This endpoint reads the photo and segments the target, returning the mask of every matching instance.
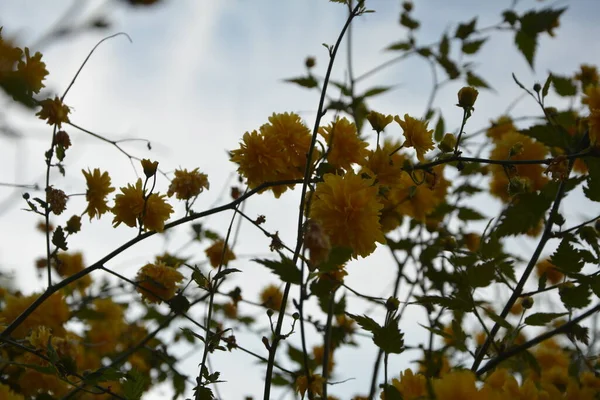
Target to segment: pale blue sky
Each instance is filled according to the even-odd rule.
[[[281,80],[303,74],[306,55],[317,57],[316,75],[324,76],[328,56],[321,43],[333,44],[345,19],[344,7],[324,0],[220,0],[172,0],[146,10],[133,10],[110,1],[103,9],[114,24],[108,31],[82,34],[64,43],[52,44],[43,49],[50,73],[47,86],[61,93],[93,45],[106,34],[122,31],[130,35],[133,44],[121,36],[103,44],[92,57],[65,101],[73,108],[72,122],[112,138],[139,137],[153,141],[153,152],[148,152],[142,144],[126,144],[126,148],[137,156],[157,159],[164,170],[198,167],[209,175],[212,189],[198,200],[197,209],[205,209],[218,200],[220,190],[235,169],[225,151],[235,148],[243,132],[259,128],[272,112],[297,111],[312,126],[319,95],[285,83]],[[496,32],[477,57],[478,71],[497,91],[481,91],[474,115],[466,131],[479,129],[505,109],[521,92],[511,79],[512,71],[526,84],[545,80],[548,70],[571,75],[581,63],[600,64],[600,30],[596,18],[600,10],[600,2],[593,0],[546,2],[522,0],[519,10],[551,4],[570,6],[553,41],[544,35],[536,60],[536,72],[532,72],[521,55],[514,50],[512,33]],[[31,265],[43,252],[43,235],[32,231],[37,219],[21,211],[20,192],[0,187],[0,202],[8,207],[0,216],[4,228],[0,238],[0,267],[15,271],[19,282],[32,290],[43,287]],[[8,105],[9,122],[21,128],[22,140],[0,138],[1,182],[42,183],[43,151],[47,147],[50,128],[16,108]],[[398,85],[396,89],[371,101],[370,106],[383,113],[422,115],[431,84],[429,66],[420,59],[412,58],[358,85],[360,91],[377,84]],[[393,56],[382,51],[389,43],[403,39],[404,32],[397,23],[401,2],[389,0],[371,0],[366,3],[377,12],[357,19],[354,29],[354,71],[357,76]],[[454,32],[457,21],[465,22],[478,14],[480,27],[495,23],[510,1],[454,0],[416,0],[415,16],[423,22],[417,38],[421,44],[436,42],[443,31]],[[67,177],[52,176],[55,183],[70,193],[81,193],[85,185],[80,168],[95,167],[110,171],[114,184],[121,186],[137,178],[127,159],[114,149],[70,129],[73,145],[67,155]],[[24,46],[37,39],[72,2],[65,0],[5,0],[0,3],[0,24],[5,24],[4,36],[16,36]],[[237,399],[248,393],[261,398],[263,368],[241,354],[214,357],[213,366],[223,371],[222,378],[230,383],[218,386],[224,399]],[[330,393],[344,399],[367,391],[375,348],[365,339],[361,349],[340,350],[335,359],[340,368],[333,379],[350,381],[333,387]],[[279,230],[285,242],[294,242],[298,195],[297,189],[275,202],[270,193],[250,199],[246,209],[249,215],[267,214],[267,230]],[[387,249],[380,249],[371,258],[349,264],[348,284],[374,296],[386,295],[394,272]],[[84,250],[89,264],[136,234],[125,226],[113,231],[107,218],[88,227],[70,243],[72,248]],[[163,246],[162,238],[152,238],[118,257],[109,266],[130,277]],[[276,281],[267,271],[243,258],[232,265],[244,271],[239,279],[245,286],[244,296],[254,300],[261,287]],[[454,106],[459,83],[445,87],[434,106],[443,108],[449,130],[457,129],[462,113]],[[248,226],[243,226],[238,254],[267,254],[268,240]],[[411,322],[422,316],[416,307],[405,329],[407,343],[417,343],[425,331]],[[266,353],[259,336],[236,332],[239,342],[262,354]],[[391,359],[390,375],[394,375],[417,356],[409,353]],[[174,231],[167,248],[175,249],[188,237],[186,227]],[[525,100],[514,111],[515,116],[538,114],[535,104]],[[336,79],[343,80],[347,69],[345,47],[334,70]],[[230,214],[210,218],[211,227],[224,234]],[[477,206],[491,217],[500,205],[487,199]],[[192,377],[196,372],[200,356],[189,358],[184,367]],[[193,247],[184,253],[200,261],[204,247]],[[88,1],[84,15],[103,6],[99,0]],[[70,207],[83,207],[82,198],[71,199]],[[389,136],[400,137],[399,127],[391,128]],[[351,306],[363,308],[363,303],[351,299]],[[162,181],[158,186],[163,192],[168,184]],[[163,398],[156,392],[147,398]]]

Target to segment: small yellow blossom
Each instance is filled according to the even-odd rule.
[[[487,136],[495,140],[500,140],[505,133],[510,132],[517,131],[513,123],[511,118],[507,116],[502,116],[497,120],[491,122],[491,125],[486,132]]]
[[[134,187],[131,183],[126,187],[121,188],[122,194],[117,194],[115,198],[115,205],[111,210],[114,215],[113,224],[116,228],[121,222],[131,227],[137,226],[138,219],[142,218],[142,225],[145,229],[159,232],[163,232],[165,222],[173,212],[173,208],[164,200],[165,195],[153,193],[144,201],[144,194],[142,184],[142,180],[139,178]]]
[[[25,84],[29,92],[38,93],[45,86],[42,82],[48,74],[45,63],[41,61],[42,55],[41,53],[37,52],[32,56],[30,54],[29,48],[24,47],[25,61],[19,61],[17,67],[17,75]]]
[[[207,175],[199,172],[198,168],[188,172],[186,169],[175,171],[175,176],[172,181],[166,194],[170,197],[174,194],[176,194],[176,198],[180,200],[189,200],[199,195],[205,189],[209,189],[210,186],[207,177]]]
[[[12,334],[13,338],[23,338],[31,329],[40,325],[48,327],[55,335],[62,336],[65,334],[64,324],[68,321],[70,314],[69,309],[62,294],[56,293],[48,298],[26,319],[18,326]],[[5,323],[11,323],[40,296],[37,293],[26,297],[7,294],[4,298],[4,307],[0,313],[0,319],[4,319]]]
[[[437,400],[448,400],[471,399],[478,399],[478,390],[475,383],[476,383],[475,375],[470,371],[453,371],[446,374],[440,379],[434,381],[433,386],[436,397]]]
[[[311,376],[310,389],[313,394],[321,395],[324,381],[323,377],[319,374],[314,374]],[[297,394],[298,392],[302,396],[304,396],[306,391],[308,390],[309,386],[308,380],[306,375],[302,375],[297,378],[295,384]]]
[[[404,400],[415,400],[419,398],[423,398],[428,395],[426,377],[420,373],[415,375],[411,369],[407,369],[400,374],[400,379],[393,378],[392,385],[401,393]]]
[[[575,79],[581,82],[581,87],[584,92],[589,85],[595,86],[599,84],[599,77],[598,72],[596,66],[583,64],[580,67],[580,71],[575,75]]]
[[[260,299],[263,306],[270,309],[277,311],[281,309],[283,301],[283,295],[279,288],[275,285],[270,285],[265,287],[260,294]]]
[[[458,95],[458,106],[463,108],[468,111],[472,110],[478,96],[478,90],[472,87],[464,87],[459,90]]]
[[[54,266],[54,268],[61,277],[69,277],[85,269],[83,259],[83,255],[81,252],[69,253],[62,252],[57,254],[57,261]],[[87,274],[68,286],[75,286],[82,294],[86,288],[90,286],[92,282],[91,276]]]
[[[86,198],[88,205],[85,211],[91,220],[95,216],[98,218],[109,210],[106,199],[107,195],[115,190],[111,185],[111,179],[107,171],[102,173],[97,168],[92,171],[94,172],[82,170],[82,172],[85,177],[87,186],[86,194]]]
[[[209,259],[210,263],[213,268],[218,268],[220,265],[227,266],[229,262],[236,259],[236,257],[232,250],[227,245],[227,249],[223,255],[224,241],[220,239],[216,241],[209,247],[204,251]]]
[[[382,231],[379,219],[383,206],[377,199],[378,188],[374,184],[373,179],[364,179],[352,172],[342,176],[331,174],[326,174],[323,182],[317,184],[310,210],[310,216],[320,223],[333,245],[348,247],[353,249],[355,257],[359,255],[365,257],[373,252],[376,248],[376,242],[385,243],[385,238]]]
[[[557,284],[563,280],[564,276],[562,272],[557,269],[555,265],[551,263],[549,259],[545,259],[540,261],[536,264],[536,271],[538,276],[540,277],[546,273],[546,278],[552,285]]]
[[[385,115],[375,111],[370,111],[366,117],[372,127],[377,133],[381,133],[386,127],[388,125],[393,121],[393,115]]]
[[[412,147],[416,150],[418,161],[423,162],[424,160],[424,154],[428,151],[434,149],[434,143],[432,138],[433,130],[428,130],[428,123],[424,121],[418,120],[411,117],[406,113],[403,121],[399,116],[395,116],[394,120],[401,126],[406,140],[403,147]]]
[[[147,264],[138,271],[136,281],[139,286],[136,290],[142,295],[142,299],[149,303],[160,303],[169,300],[174,296],[177,289],[177,284],[184,279],[183,275],[176,270],[161,263]]]
[[[24,396],[20,394],[14,393],[8,385],[2,384],[0,382],[0,399],[7,400],[24,400]]]
[[[356,125],[345,118],[339,118],[332,122],[329,126],[319,128],[319,134],[325,139],[328,149],[327,156],[327,160],[334,168],[342,168],[347,171],[351,170],[352,164],[361,163],[365,158],[368,153],[367,150],[368,144],[359,137]]]
[[[63,125],[61,124],[70,122],[68,115],[70,112],[70,108],[64,104],[60,98],[57,95],[54,99],[50,99],[50,98],[40,101],[41,109],[37,114],[41,120],[47,120],[48,125],[55,125],[59,128]]]

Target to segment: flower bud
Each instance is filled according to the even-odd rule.
[[[443,152],[445,153],[453,151],[456,145],[456,138],[453,134],[449,133],[446,133],[443,138],[442,141],[438,144],[438,148]]]
[[[531,309],[534,303],[534,299],[528,296],[522,299],[521,304],[524,309]]]
[[[312,68],[316,65],[316,61],[314,57],[307,57],[305,61],[305,66],[310,69],[311,68]]]
[[[458,95],[458,106],[467,109],[472,109],[478,96],[478,90],[472,87],[464,87],[459,90]]]
[[[266,312],[269,317],[272,317],[274,315],[274,311],[272,309],[268,309],[267,312]]]
[[[386,302],[386,309],[390,312],[396,311],[398,308],[400,303],[398,299],[394,297],[389,297]]]
[[[145,176],[149,178],[155,175],[156,171],[157,171],[158,161],[153,162],[148,159],[142,159],[141,162]]]

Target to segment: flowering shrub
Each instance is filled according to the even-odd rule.
[[[378,353],[374,365],[360,365],[373,378],[370,387],[356,388],[356,399],[597,399],[600,395],[600,365],[597,361],[598,314],[600,238],[600,80],[595,66],[583,65],[569,77],[550,73],[544,83],[523,83],[514,75],[515,84],[540,110],[524,125],[509,115],[490,115],[491,124],[478,132],[470,126],[480,92],[490,87],[461,56],[474,56],[486,42],[485,32],[512,31],[518,51],[533,68],[539,37],[554,36],[565,9],[552,5],[523,12],[510,7],[495,26],[479,27],[476,17],[430,46],[416,45],[419,25],[410,2],[403,2],[399,19],[408,39],[391,44],[387,50],[422,57],[449,81],[466,82],[456,95],[458,103],[431,106],[442,85],[435,83],[424,118],[397,110],[398,115],[371,109],[369,99],[391,89],[381,86],[357,93],[358,78],[350,73],[345,82],[331,80],[340,44],[355,20],[372,11],[368,0],[334,0],[348,16],[334,45],[326,45],[328,58],[323,76],[316,76],[316,59],[306,58],[306,74],[287,81],[320,93],[315,122],[311,125],[294,112],[272,113],[263,125],[245,133],[228,157],[239,178],[223,205],[199,211],[195,201],[217,185],[199,166],[165,173],[156,160],[131,156],[111,140],[77,125],[77,111],[69,106],[69,85],[61,95],[42,92],[48,73],[43,54],[10,42],[0,29],[0,86],[6,96],[49,124],[43,188],[23,193],[25,211],[44,219],[38,227],[47,240],[36,266],[45,283],[45,291],[28,295],[13,287],[0,287],[0,399],[138,399],[162,382],[171,381],[175,398],[215,399],[217,383],[236,385],[236,377],[212,368],[209,360],[215,352],[241,352],[260,361],[265,375],[263,399],[271,399],[273,386],[284,387],[302,399],[330,399],[345,371],[335,356],[367,336]],[[52,180],[50,171],[71,172],[64,161],[79,149],[69,139],[76,131],[110,143],[127,156],[140,174],[118,189],[112,186],[111,173],[91,165],[83,171],[85,207],[78,208],[67,188]],[[108,264],[135,244],[186,223],[192,225],[190,243],[203,245],[199,261],[183,257],[179,251],[144,254],[135,276],[122,275]],[[273,273],[279,281],[264,283],[256,299],[247,298],[237,241],[236,221],[242,221],[270,239],[270,256],[251,260]],[[391,292],[382,297],[372,297],[345,282],[351,262],[366,259],[383,246],[390,250],[397,275]],[[287,242],[266,226],[270,210],[254,218],[244,213],[244,201],[255,196],[287,197],[289,188],[299,194],[297,230],[296,242]],[[75,235],[83,235],[108,217],[114,229],[131,230],[133,238],[91,264],[83,252],[68,249]],[[183,371],[169,346],[181,341],[199,350],[197,371]],[[485,193],[503,203],[501,213],[491,218],[478,209],[474,196]],[[261,336],[261,352],[252,351],[237,341],[234,328],[244,327]],[[578,190],[586,197],[586,220],[575,223],[568,194]],[[207,216],[232,210],[230,225],[208,227]],[[509,245],[513,237],[535,239],[535,248],[526,254]],[[377,312],[351,309],[346,296],[355,296],[369,302]],[[412,369],[388,372],[389,359],[416,361]],[[405,317],[408,308],[424,311],[428,325],[417,324]],[[405,343],[404,332],[417,328],[425,335],[420,343]],[[550,90],[570,104],[562,109],[548,104]],[[460,125],[447,129],[444,117],[452,113],[462,116]],[[128,1],[132,5],[148,8],[159,1]],[[205,311],[204,321],[190,317],[191,309]],[[98,280],[98,270],[113,276],[115,280]],[[341,92],[337,98],[328,95],[333,84]],[[541,256],[551,243],[556,245],[549,257]],[[261,311],[257,315],[244,314],[245,307]],[[266,334],[256,327],[268,320]]]

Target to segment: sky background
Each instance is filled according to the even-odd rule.
[[[105,17],[112,25],[105,31],[87,31],[63,41],[38,42],[71,5],[71,0],[3,0],[0,4],[0,25],[5,25],[3,35],[42,52],[50,74],[45,85],[53,92],[62,93],[92,47],[106,35],[126,31],[133,43],[121,35],[99,46],[65,100],[73,112],[70,121],[111,139],[144,138],[152,142],[152,152],[141,142],[124,143],[123,147],[135,156],[158,160],[163,171],[170,172],[177,168],[197,168],[208,174],[212,188],[198,199],[196,211],[230,201],[223,193],[236,170],[228,160],[227,151],[236,148],[244,132],[260,128],[273,112],[298,112],[311,128],[320,94],[285,83],[284,79],[303,75],[305,56],[316,56],[315,75],[324,76],[328,58],[322,43],[334,44],[346,17],[345,7],[322,0],[220,0],[170,0],[149,8],[133,8],[116,1],[84,1],[68,23],[85,21],[93,15]],[[600,3],[594,0],[546,2],[522,0],[519,11],[548,4],[569,6],[554,40],[545,35],[540,39],[534,72],[515,49],[511,32],[495,32],[475,59],[477,71],[495,90],[481,90],[467,133],[481,129],[500,114],[522,93],[510,76],[514,72],[526,86],[545,81],[549,70],[561,75],[573,74],[581,63],[600,64],[600,27],[597,23]],[[33,229],[39,218],[22,211],[21,190],[0,186],[0,269],[14,272],[17,285],[29,293],[44,288],[32,264],[44,251],[44,236]],[[52,129],[2,97],[0,122],[13,128],[15,134],[0,136],[0,183],[43,184],[44,156]],[[430,69],[422,59],[411,58],[357,84],[358,93],[376,85],[394,85],[395,89],[373,99],[368,105],[382,113],[422,116],[431,86]],[[357,18],[353,27],[353,67],[356,77],[396,55],[382,50],[391,43],[405,38],[405,30],[398,25],[400,2],[391,0],[369,0],[366,5],[377,12]],[[81,168],[99,168],[110,172],[115,188],[135,181],[141,169],[134,170],[128,159],[114,148],[70,128],[73,147],[67,151],[65,178],[53,173],[52,182],[70,195],[86,190]],[[478,16],[478,27],[498,23],[501,11],[509,7],[511,1],[447,0],[416,0],[414,15],[422,23],[416,38],[421,45],[436,42],[444,31],[454,33],[457,24]],[[237,261],[230,265],[243,271],[231,286],[243,283],[244,297],[255,301],[261,288],[277,280],[249,257],[268,255],[268,239],[247,224],[242,226]],[[264,368],[240,353],[213,356],[212,367],[222,371],[227,384],[218,385],[222,399],[237,399],[248,393],[261,398]],[[367,392],[376,348],[365,338],[361,347],[337,352],[335,381],[350,380],[331,388],[330,393],[344,399]],[[388,296],[396,270],[387,249],[381,247],[372,257],[349,263],[346,283],[368,295]],[[267,230],[278,231],[286,244],[295,242],[299,189],[275,201],[269,193],[249,199],[245,208],[248,216],[267,215]],[[121,226],[113,230],[109,216],[90,226],[84,218],[84,230],[70,241],[70,249],[84,251],[88,265],[136,235],[136,230]],[[188,240],[189,226],[177,227],[167,238],[156,235],[118,256],[108,266],[129,277],[164,249],[178,249]],[[443,109],[448,131],[457,130],[463,112],[455,106],[457,91],[465,82],[445,86],[433,105]],[[571,196],[564,211],[574,222],[599,214],[576,193]],[[407,312],[406,343],[417,344],[426,331],[413,322],[423,320],[421,309],[414,307]],[[236,331],[239,343],[262,354],[267,354],[257,334]],[[418,357],[410,352],[390,359],[392,376]],[[347,72],[346,46],[342,46],[334,72],[335,80],[343,81]],[[540,115],[534,103],[525,99],[513,109],[512,116]],[[495,200],[482,197],[476,207],[489,217],[495,216],[501,205]],[[205,219],[210,228],[224,235],[231,213]],[[191,355],[180,369],[194,377],[201,352]],[[206,245],[187,248],[181,253],[201,263]],[[68,204],[73,211],[85,208],[82,197],[73,197]],[[266,317],[254,308],[242,308],[240,312],[261,317],[266,328]],[[350,310],[364,310],[364,303],[350,297]],[[385,133],[394,138],[401,138],[401,129],[396,125]],[[164,387],[146,397],[159,399],[171,389]],[[536,242],[526,241],[517,244],[522,252],[530,250]],[[168,181],[158,181],[158,189],[165,192]],[[548,103],[565,104],[553,96]],[[371,144],[376,136],[365,130]]]

